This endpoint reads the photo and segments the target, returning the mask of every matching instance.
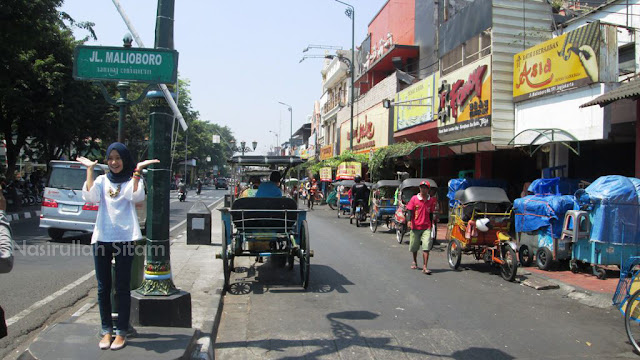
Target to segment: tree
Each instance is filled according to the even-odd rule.
[[[91,145],[91,139],[100,137],[109,126],[96,126],[95,122],[109,117],[107,109],[96,101],[97,90],[89,84],[76,82],[71,78],[73,49],[78,43],[62,19],[71,19],[68,15],[60,13],[55,9],[61,5],[61,0],[4,0],[0,5],[0,91],[0,134],[7,144],[7,177],[12,178],[16,163],[21,150],[31,157],[39,158],[44,161],[57,157],[65,149],[69,149],[74,143]],[[71,20],[71,26],[89,29],[92,36],[91,23],[78,23]]]

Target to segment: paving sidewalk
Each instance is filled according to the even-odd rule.
[[[38,218],[40,215],[41,205],[34,205],[32,206],[24,206],[20,208],[20,210],[13,211],[5,213],[10,223],[16,222],[33,218]]]
[[[118,351],[102,350],[98,349],[100,317],[96,298],[90,298],[87,303],[70,318],[62,322],[47,327],[34,341],[19,359],[152,359],[156,360],[169,359],[213,359],[213,347],[211,339],[215,339],[223,283],[222,261],[215,259],[215,255],[221,249],[220,212],[216,210],[222,205],[222,201],[217,201],[212,207],[212,245],[186,245],[186,230],[171,237],[171,260],[173,280],[177,288],[190,293],[192,313],[192,328],[156,327],[135,327],[137,334],[128,338],[126,347]]]

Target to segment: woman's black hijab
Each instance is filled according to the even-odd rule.
[[[108,147],[107,152],[107,159],[110,153],[115,149],[118,153],[123,163],[123,169],[118,173],[114,173],[111,171],[108,172],[107,176],[109,180],[113,183],[121,183],[127,181],[132,177],[135,166],[133,159],[129,151],[125,145],[119,142],[114,142]]]

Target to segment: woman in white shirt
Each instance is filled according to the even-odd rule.
[[[77,157],[78,161],[87,167],[87,177],[83,189],[83,199],[88,202],[100,203],[91,242],[94,248],[94,257],[96,276],[98,284],[98,301],[101,319],[101,340],[99,344],[100,349],[119,350],[125,346],[130,314],[130,288],[131,266],[135,249],[134,242],[142,238],[134,204],[145,200],[145,195],[140,173],[148,165],[159,162],[159,160],[146,160],[135,165],[132,156],[124,144],[115,141],[107,149],[107,163],[110,171],[105,175],[100,175],[94,181],[93,170],[98,161],[92,161],[84,157]],[[115,257],[115,287],[118,299],[118,318],[116,326],[115,339],[113,338],[110,294],[111,290],[111,259]]]

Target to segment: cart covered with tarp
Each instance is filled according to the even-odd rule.
[[[459,178],[455,178],[448,181],[448,191],[447,196],[449,200],[449,209],[453,209],[457,203],[455,196],[458,191],[463,190],[467,188],[472,186],[487,187],[496,187],[501,188],[505,190],[507,189],[507,185],[506,181],[497,179],[479,179]]]
[[[570,195],[529,195],[514,201],[515,230],[518,244],[519,257],[523,266],[530,266],[533,260],[533,256],[535,253],[537,266],[541,269],[548,270],[555,261],[569,259],[571,255],[571,243],[561,240],[562,224],[566,212],[573,209],[575,205],[574,197]]]
[[[575,193],[576,203],[575,210],[567,212],[563,226],[563,236],[573,241],[571,269],[576,271],[581,264],[591,264],[594,273],[600,278],[606,277],[606,272],[600,265],[620,265],[630,257],[640,255],[640,179],[614,175],[600,177],[585,189],[580,189]]]

